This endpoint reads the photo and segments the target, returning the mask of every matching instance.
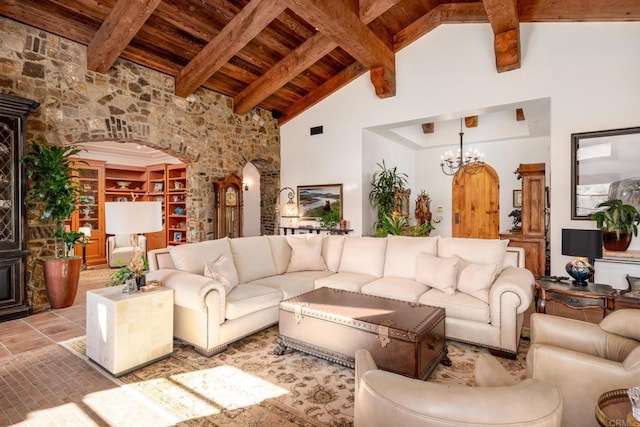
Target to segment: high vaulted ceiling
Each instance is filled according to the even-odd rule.
[[[176,95],[187,97],[200,86],[233,97],[235,113],[243,114],[258,106],[273,112],[282,124],[369,70],[373,89],[379,98],[395,96],[396,83],[395,53],[443,23],[487,23],[493,29],[496,72],[503,72],[519,68],[521,63],[519,28],[520,22],[625,21],[640,21],[640,0],[630,0],[333,0],[1,0],[0,8],[1,15],[88,46],[87,61],[89,70],[105,73],[119,57],[174,76]]]

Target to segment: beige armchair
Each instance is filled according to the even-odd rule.
[[[369,352],[365,350],[358,350],[355,355],[356,372],[354,420],[354,426],[389,426],[394,425],[406,427],[421,426],[560,426],[562,414],[562,398],[555,388],[541,381],[530,379],[517,383],[512,378],[492,356],[481,354],[476,369],[476,381],[480,387],[456,386],[422,381],[379,370]]]
[[[118,234],[107,237],[106,248],[108,266],[114,268],[125,266],[129,264],[133,256],[133,247],[131,243],[131,235],[127,234]],[[138,244],[143,251],[142,253],[146,255],[146,237],[141,234],[138,238]]]
[[[531,316],[531,347],[527,356],[528,376],[555,385],[563,396],[564,405],[563,426],[598,426],[595,416],[595,407],[599,396],[606,391],[640,385],[640,310],[626,309],[615,311],[607,316],[598,325],[577,320],[536,313]]]

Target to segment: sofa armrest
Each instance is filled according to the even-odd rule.
[[[358,391],[359,383],[365,373],[369,371],[378,369],[376,363],[368,350],[360,349],[356,350],[355,357],[355,394],[357,395]]]
[[[527,269],[510,266],[503,269],[494,282],[490,289],[489,300],[492,307],[492,317],[500,311],[495,312],[493,308],[494,307],[499,309],[503,301],[503,297],[505,293],[513,293],[516,309],[517,314],[524,313],[530,305],[533,298],[534,280],[533,274]]]
[[[220,323],[224,322],[225,318],[226,292],[224,286],[219,282],[211,278],[177,270],[165,269],[161,269],[147,273],[147,281],[153,280],[157,280],[161,282],[163,286],[174,289],[174,304],[198,311],[203,311],[209,308],[218,318]]]
[[[514,425],[559,426],[562,412],[562,398],[556,389],[550,385],[540,381],[529,379],[510,386],[492,387],[474,387],[450,385],[418,380],[375,369],[371,370],[362,369],[362,376],[355,396],[354,419],[354,426],[425,425],[472,425],[477,426]],[[356,362],[356,366],[364,358],[360,357]],[[499,412],[494,409],[500,407]]]

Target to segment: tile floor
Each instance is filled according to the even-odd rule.
[[[174,424],[166,415],[151,408],[141,409],[144,405],[131,396],[107,374],[94,368],[82,359],[72,354],[56,343],[85,334],[86,291],[105,285],[95,284],[80,287],[74,306],[65,309],[49,310],[24,318],[0,323],[0,426],[116,426],[160,426]],[[602,318],[601,310],[571,310],[551,302],[547,307],[547,313],[597,322]]]
[[[70,308],[44,311],[25,318],[0,323],[0,426],[165,426],[174,425],[178,422],[156,408],[151,408],[136,395],[116,382],[107,374],[84,361],[56,343],[85,335],[86,313],[86,290],[105,286],[95,283],[80,287],[74,305]]]

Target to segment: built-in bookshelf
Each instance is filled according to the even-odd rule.
[[[186,168],[184,164],[178,165],[167,165],[167,189],[166,193],[167,201],[167,245],[177,245],[186,243],[187,222],[186,207],[186,193],[187,189]]]

